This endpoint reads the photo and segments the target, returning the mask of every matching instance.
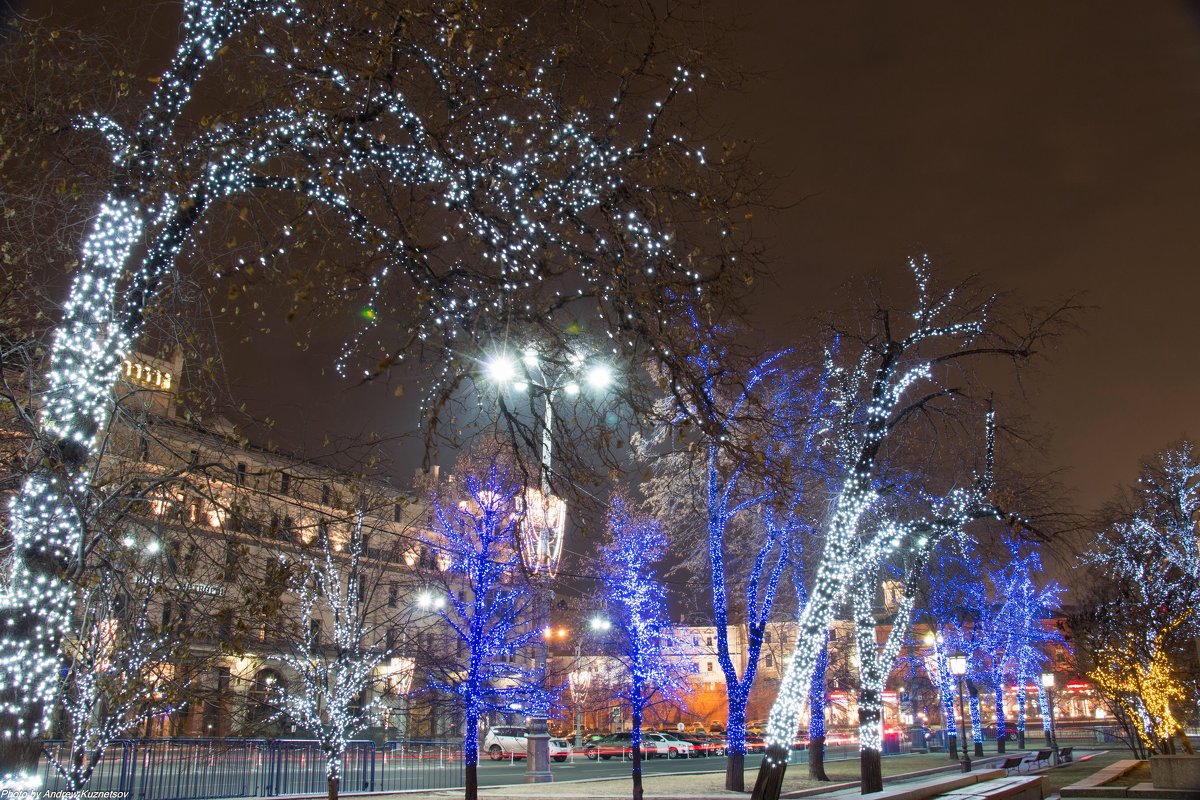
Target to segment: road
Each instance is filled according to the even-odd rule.
[[[567,762],[551,764],[555,780],[572,780],[603,777],[621,777],[630,775],[631,762],[616,759],[591,761],[581,756],[576,756]],[[724,771],[726,762],[724,757],[683,759],[650,759],[643,762],[643,774],[658,774],[695,771]],[[512,764],[505,762],[481,762],[479,768],[480,786],[508,785],[522,783],[525,769],[523,760]],[[746,755],[746,768],[757,768],[762,755]]]

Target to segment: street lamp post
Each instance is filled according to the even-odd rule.
[[[544,694],[547,676],[549,616],[552,593],[548,584],[561,555],[565,525],[565,503],[551,495],[552,434],[555,396],[561,391],[573,397],[582,391],[575,375],[582,374],[588,387],[602,391],[611,381],[611,368],[600,362],[587,365],[582,357],[569,353],[565,359],[546,359],[532,346],[523,350],[520,366],[507,354],[496,354],[485,362],[486,376],[499,386],[540,394],[544,404],[541,422],[540,473],[540,493],[525,492],[525,532],[521,544],[522,556],[532,575],[536,596],[536,625],[544,632],[538,639],[535,658],[539,684]],[[546,704],[539,700],[530,710],[527,731],[527,768],[524,778],[525,783],[551,782],[548,722]],[[537,528],[531,538],[527,529],[531,524]]]
[[[963,683],[967,668],[967,657],[959,652],[947,658],[950,670],[958,679],[959,708],[960,726],[959,731],[962,748],[962,754],[960,762],[962,772],[966,773],[972,771],[972,766],[965,735],[966,725],[966,717],[964,707],[964,690]]]
[[[1047,709],[1049,726],[1048,731],[1048,743],[1052,751],[1053,765],[1058,766],[1060,762],[1059,751],[1057,745],[1054,719],[1053,690],[1055,683],[1055,674],[1051,671],[1047,671],[1041,674],[1042,685],[1046,691],[1047,697]]]

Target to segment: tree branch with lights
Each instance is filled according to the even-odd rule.
[[[876,560],[879,548],[898,548],[925,534],[920,526],[888,525],[881,536],[866,536],[862,529],[870,511],[878,508],[885,487],[879,470],[886,464],[894,473],[904,451],[898,433],[936,408],[949,415],[956,408],[967,417],[965,391],[945,391],[949,365],[960,365],[979,355],[998,356],[1021,362],[1064,320],[1061,308],[1016,336],[990,316],[992,299],[967,297],[963,288],[939,291],[932,287],[927,265],[913,263],[918,298],[904,329],[891,310],[882,304],[871,317],[867,331],[841,337],[840,363],[830,358],[829,372],[837,414],[831,426],[836,457],[846,476],[836,491],[825,531],[823,550],[807,603],[798,620],[799,638],[769,718],[766,754],[754,790],[755,800],[778,798],[790,748],[825,633],[861,565]],[[947,492],[925,491],[925,495],[940,499],[941,509],[934,517],[930,540],[955,532],[964,520],[988,515],[1009,519],[1012,515],[995,506],[990,493],[995,428],[987,421],[983,469]],[[929,454],[918,444],[913,455],[928,460]]]

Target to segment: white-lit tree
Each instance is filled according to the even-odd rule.
[[[384,642],[374,641],[367,567],[363,512],[359,510],[345,542],[338,542],[325,526],[314,543],[317,553],[302,556],[302,563],[287,567],[296,577],[292,589],[298,601],[295,636],[280,658],[298,678],[285,689],[277,686],[280,714],[288,721],[314,735],[325,758],[328,800],[336,800],[340,791],[343,762],[350,740],[369,726],[382,709],[379,699],[373,692],[384,679],[380,669],[392,653]]]
[[[911,545],[920,528],[899,523],[880,527],[878,536],[865,536],[861,529],[867,513],[878,507],[881,495],[880,470],[885,462],[893,472],[900,457],[884,451],[886,445],[903,454],[901,430],[937,409],[952,415],[957,402],[960,415],[970,413],[965,390],[950,380],[969,380],[963,369],[974,359],[996,356],[1020,362],[1032,355],[1039,340],[1054,333],[1066,307],[1034,320],[1019,333],[997,322],[989,312],[992,299],[959,297],[960,291],[938,292],[931,286],[926,265],[914,264],[918,301],[906,321],[881,304],[869,320],[865,332],[842,338],[841,363],[830,365],[832,403],[838,412],[831,426],[844,479],[836,491],[824,533],[823,549],[805,607],[798,620],[798,640],[769,717],[767,749],[754,791],[755,800],[778,798],[792,741],[809,688],[811,676],[831,620],[862,565],[876,560],[878,552]],[[947,525],[958,524],[964,515],[1003,514],[992,506],[990,472],[977,455],[977,472],[950,478],[951,491],[924,490],[944,506],[937,518]],[[926,465],[934,455],[916,443],[916,452]],[[992,432],[988,425],[987,452],[991,452]]]
[[[75,620],[64,646],[66,665],[60,677],[59,694],[62,709],[61,730],[64,746],[46,750],[46,759],[58,777],[58,787],[74,796],[84,796],[97,766],[101,764],[112,742],[140,729],[150,719],[173,712],[196,670],[190,669],[180,643],[186,632],[178,629],[178,621],[157,625],[163,598],[155,592],[154,577],[120,562],[140,556],[141,547],[129,547],[129,553],[121,553],[119,545],[106,559],[107,568],[98,572],[89,585],[80,589]],[[132,575],[143,580],[125,580]]]
[[[1190,609],[1200,608],[1200,541],[1196,534],[1197,520],[1200,516],[1200,455],[1192,442],[1185,440],[1143,463],[1134,492],[1132,509],[1098,536],[1096,546],[1085,560],[1095,565],[1113,581],[1131,587],[1141,599],[1141,610],[1158,610],[1150,624],[1173,621]],[[1184,627],[1200,634],[1200,622],[1194,613],[1187,616]]]
[[[1130,732],[1130,748],[1138,755],[1175,752],[1180,709],[1195,699],[1183,680],[1182,669],[1195,656],[1194,641],[1200,626],[1196,611],[1200,596],[1200,545],[1194,532],[1200,508],[1200,464],[1194,444],[1185,440],[1144,462],[1131,498],[1112,511],[1113,521],[1096,539],[1095,547],[1081,560],[1092,567],[1097,581],[1087,604],[1073,616],[1072,627],[1077,659],[1116,718]]]
[[[755,191],[727,158],[711,162],[666,121],[698,77],[682,60],[660,74],[661,38],[640,31],[645,58],[614,76],[613,99],[594,120],[558,91],[568,83],[563,49],[527,47],[522,28],[489,19],[475,5],[433,2],[415,12],[401,4],[307,6],[293,0],[186,0],[179,45],[134,121],[91,115],[83,123],[103,138],[110,152],[110,188],[95,211],[53,343],[45,409],[39,421],[45,453],[18,492],[10,515],[13,552],[0,601],[0,746],[4,764],[29,764],[52,715],[64,640],[75,605],[68,576],[82,537],[79,515],[120,364],[146,323],[181,258],[216,220],[234,231],[252,211],[262,251],[217,264],[213,281],[231,281],[230,297],[272,269],[298,281],[297,295],[348,297],[363,306],[369,329],[387,322],[397,337],[369,356],[381,369],[404,359],[429,358],[426,430],[434,435],[439,412],[474,366],[460,355],[467,343],[481,345],[516,320],[566,336],[568,307],[610,336],[613,349],[637,363],[652,357],[667,375],[687,370],[664,340],[676,307],[717,285],[729,286],[728,300],[755,275],[738,209]],[[325,259],[297,257],[290,242],[354,251],[354,268],[331,277]],[[192,97],[208,88],[215,118],[191,107]],[[673,222],[680,211],[702,209],[707,226]]]

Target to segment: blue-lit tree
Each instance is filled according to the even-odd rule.
[[[476,469],[467,469],[435,494],[431,532],[424,540],[442,567],[431,574],[442,583],[436,596],[427,596],[425,605],[435,609],[448,628],[453,645],[433,659],[433,686],[458,697],[464,712],[464,755],[467,800],[478,796],[479,723],[490,712],[511,713],[513,709],[547,704],[536,670],[521,666],[544,631],[534,626],[536,602],[522,571],[517,535],[522,519],[519,500],[523,487],[509,470],[491,459]]]
[[[633,512],[622,497],[614,495],[609,512],[607,537],[602,553],[601,572],[612,623],[618,634],[620,651],[629,673],[629,682],[623,693],[630,705],[632,725],[631,731],[633,799],[640,800],[643,796],[641,765],[641,728],[644,709],[657,698],[670,700],[682,689],[686,680],[677,644],[673,639],[664,590],[653,566],[666,553],[667,541],[657,521]]]
[[[1049,623],[1060,610],[1063,588],[1055,581],[1045,579],[1040,555],[1035,545],[1029,544],[1023,554],[1015,547],[1013,554],[1013,574],[1006,584],[1005,602],[1011,627],[1010,656],[1012,672],[1016,683],[1017,711],[1016,729],[1019,749],[1025,748],[1027,688],[1032,680],[1039,688],[1039,703],[1044,692],[1039,678],[1046,664],[1050,663],[1049,648],[1067,648],[1067,642],[1057,627]],[[1040,587],[1035,579],[1040,576],[1044,582]],[[1049,720],[1043,717],[1043,724],[1048,730]]]
[[[1008,723],[1004,703],[1004,690],[1009,680],[1014,680],[1017,687],[1018,710],[1017,731],[1022,747],[1024,739],[1024,707],[1027,682],[1046,659],[1044,647],[1064,641],[1058,631],[1043,626],[1057,605],[1062,588],[1052,581],[1039,589],[1034,578],[1042,572],[1040,556],[1034,546],[1023,546],[1019,539],[1007,542],[1008,553],[1005,560],[988,571],[988,591],[976,599],[970,630],[966,632],[971,648],[972,675],[992,692],[996,728],[997,752],[1003,753],[1006,749]],[[977,752],[982,751],[980,739]]]
[[[716,658],[724,677],[728,701],[726,789],[743,791],[747,704],[757,675],[764,638],[789,557],[799,536],[813,532],[814,525],[805,515],[806,477],[815,472],[822,392],[801,387],[802,377],[784,367],[785,352],[768,356],[745,370],[744,377],[731,365],[734,359],[718,339],[721,332],[707,329],[694,307],[687,315],[695,343],[688,360],[702,380],[699,404],[676,411],[675,426],[698,420],[701,459],[682,446],[662,456],[650,452],[673,431],[669,425],[643,444],[643,457],[654,458],[656,475],[647,488],[652,506],[660,517],[678,520],[701,516],[695,537],[701,539],[706,562],[687,565],[710,579],[712,619],[716,630]],[[745,666],[739,674],[728,636],[730,620],[744,617],[747,629]],[[671,533],[681,540],[694,532],[679,523]]]
[[[929,622],[930,631],[925,644],[928,650],[927,671],[938,692],[947,734],[949,755],[953,758],[959,734],[965,735],[967,731],[959,731],[955,707],[957,687],[949,671],[948,656],[959,651],[968,656],[968,681],[971,688],[971,735],[978,754],[982,745],[982,730],[979,718],[978,692],[973,671],[975,646],[966,622],[973,612],[982,605],[985,588],[983,578],[984,568],[973,549],[960,537],[940,546],[930,562],[924,600],[919,614]]]
[[[900,445],[898,433],[937,410],[943,414],[968,414],[969,405],[953,408],[965,395],[958,387],[944,382],[946,374],[964,375],[961,370],[972,358],[1000,357],[1019,362],[1032,355],[1036,342],[1054,333],[1068,308],[1057,309],[1042,317],[1029,319],[1030,326],[1019,331],[995,322],[990,298],[961,298],[959,290],[933,291],[925,264],[913,264],[918,289],[916,307],[904,316],[878,304],[868,323],[844,339],[840,357],[830,366],[831,403],[837,412],[829,427],[843,477],[830,505],[817,572],[810,586],[809,600],[799,618],[797,643],[769,717],[766,752],[754,791],[755,800],[778,798],[793,738],[810,687],[813,670],[835,610],[843,602],[861,565],[875,561],[878,552],[908,546],[920,528],[900,522],[878,528],[878,536],[865,536],[861,524],[881,498],[880,459],[889,463],[884,445]],[[991,500],[991,471],[984,469],[972,475],[940,476],[949,489],[923,491],[942,507],[939,527],[986,515],[1004,516]],[[935,484],[938,480],[927,472],[932,452],[910,453],[921,474]],[[993,437],[989,423],[987,447],[990,454]]]

